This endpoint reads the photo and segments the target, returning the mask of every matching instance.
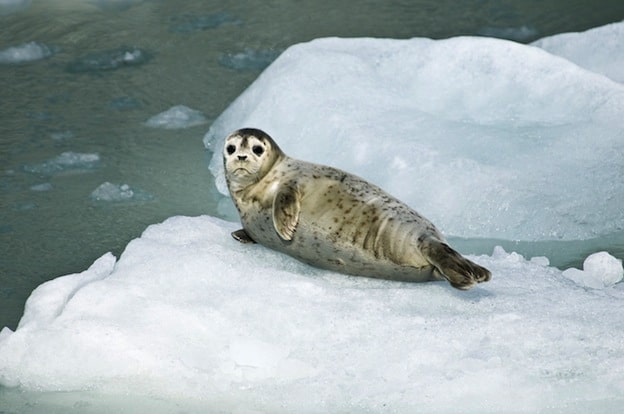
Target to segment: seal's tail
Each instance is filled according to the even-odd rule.
[[[449,282],[454,287],[461,290],[468,290],[478,283],[489,281],[491,277],[491,272],[487,269],[465,258],[447,244],[431,237],[419,238],[419,246],[421,251],[429,261]]]

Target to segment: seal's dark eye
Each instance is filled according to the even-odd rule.
[[[258,156],[262,155],[264,151],[264,148],[262,146],[256,145],[257,146],[253,146],[252,151]]]
[[[226,148],[227,153],[230,155],[232,155],[235,151],[236,149],[234,145],[228,145]]]

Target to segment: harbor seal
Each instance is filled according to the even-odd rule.
[[[239,242],[255,242],[284,253],[311,265],[347,274],[402,281],[421,282],[433,280],[448,280],[454,288],[466,290],[491,278],[490,271],[468,260],[450,247],[443,236],[432,223],[412,209],[380,188],[356,176],[332,167],[314,164],[288,157],[268,134],[258,129],[246,128],[235,131],[226,138],[223,151],[225,175],[228,188],[240,216],[243,228],[231,234]]]

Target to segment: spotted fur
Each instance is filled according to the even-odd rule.
[[[447,279],[454,288],[466,290],[478,283],[488,281],[491,275],[488,270],[466,259],[450,247],[443,236],[432,223],[402,202],[375,186],[358,177],[335,168],[299,161],[286,156],[270,136],[258,129],[241,129],[226,137],[223,154],[226,181],[233,200],[239,212],[243,228],[232,235],[241,242],[253,241],[282,252],[315,266],[348,274],[387,279],[418,282]]]

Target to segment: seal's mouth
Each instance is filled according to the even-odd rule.
[[[241,167],[237,167],[232,170],[232,174],[239,175],[246,175],[250,174],[250,170],[249,172],[246,168]]]

